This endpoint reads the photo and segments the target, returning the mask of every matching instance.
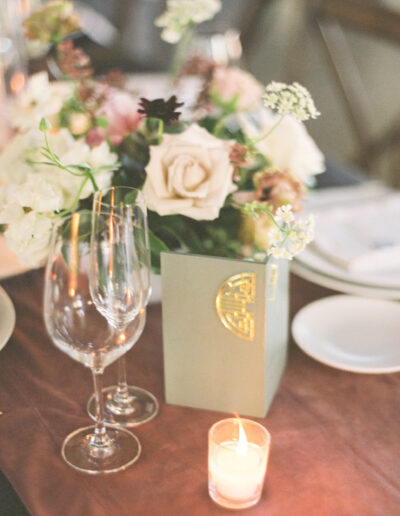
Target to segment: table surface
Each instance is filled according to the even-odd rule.
[[[17,314],[17,323],[13,336],[1,352],[0,379],[0,468],[32,516],[126,516],[130,515],[195,516],[228,514],[212,502],[207,493],[207,431],[213,423],[223,418],[225,414],[168,405],[163,400],[161,305],[149,306],[147,324],[141,339],[127,355],[128,378],[131,382],[153,392],[161,402],[158,418],[134,430],[144,447],[139,461],[129,469],[117,474],[94,477],[73,471],[61,460],[60,447],[67,433],[90,423],[84,407],[92,389],[90,372],[55,348],[45,331],[42,310],[43,271],[34,271],[0,282],[13,300]],[[261,421],[270,431],[272,438],[270,461],[262,497],[258,505],[240,513],[252,515],[306,516],[341,515],[398,515],[400,508],[400,374],[376,375],[359,375],[330,368],[311,359],[291,342],[288,366],[267,417]],[[303,305],[333,292],[292,276],[290,301],[292,317]],[[105,374],[105,384],[114,383],[116,371],[113,364]]]

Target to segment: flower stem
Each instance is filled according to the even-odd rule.
[[[158,137],[158,141],[159,145],[162,141],[164,128],[164,122],[162,119],[158,119],[158,134],[157,139]]]
[[[285,115],[282,115],[279,119],[269,130],[269,131],[260,137],[256,138],[257,139],[252,140],[252,144],[255,145],[261,141],[267,138],[279,125],[285,117]]]
[[[213,135],[217,137],[220,136],[221,132],[223,128],[223,123],[226,118],[229,115],[227,114],[223,114],[217,121],[214,127],[213,131]]]
[[[264,206],[256,205],[252,205],[251,203],[247,203],[249,204],[237,202],[239,201],[232,200],[232,206],[236,206],[245,212],[249,212],[254,215],[258,215],[257,211],[268,215],[277,228],[282,232],[285,233],[285,232],[281,226],[277,223],[275,218],[273,214],[269,209]]]
[[[170,89],[174,85],[177,79],[180,70],[184,62],[187,52],[188,47],[194,35],[194,30],[195,26],[193,23],[188,25],[183,34],[181,39],[178,44],[172,60],[171,65],[169,72],[170,78]]]

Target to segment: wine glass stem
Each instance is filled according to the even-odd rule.
[[[94,388],[96,403],[96,422],[93,434],[90,439],[90,445],[94,448],[100,449],[103,448],[110,448],[110,440],[107,434],[105,425],[104,424],[104,408],[102,392],[102,375],[103,371],[95,369],[91,372],[93,373]]]
[[[118,360],[118,381],[117,390],[116,394],[119,399],[129,397],[128,384],[127,386],[126,364],[125,355],[122,355]]]

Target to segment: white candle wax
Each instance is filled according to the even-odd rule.
[[[219,444],[216,448],[215,453],[210,457],[209,472],[211,482],[218,494],[228,500],[237,501],[245,501],[253,498],[257,492],[261,489],[264,478],[265,468],[265,461],[263,452],[259,446],[253,443],[248,443],[245,450],[238,451],[238,441],[227,441]]]

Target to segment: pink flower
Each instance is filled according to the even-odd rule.
[[[88,133],[86,137],[86,142],[90,147],[94,147],[101,144],[102,142],[106,140],[106,133],[104,129],[99,127],[98,127],[91,129]]]
[[[137,129],[140,122],[141,116],[137,111],[138,107],[136,102],[129,93],[111,87],[108,93],[106,99],[99,110],[98,115],[107,118],[109,124],[106,130],[112,144],[117,145],[121,143],[125,136]],[[99,137],[101,132],[97,131],[95,136]]]
[[[237,105],[240,110],[250,110],[256,107],[261,100],[264,90],[261,84],[250,74],[236,67],[217,67],[214,71],[209,90],[211,94],[217,94],[223,102],[228,103],[233,100],[235,96],[239,96]]]

